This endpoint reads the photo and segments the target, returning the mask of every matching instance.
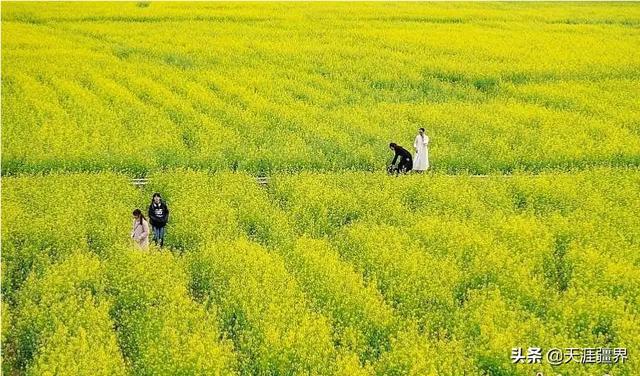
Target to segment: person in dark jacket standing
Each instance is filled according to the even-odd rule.
[[[162,247],[164,243],[165,231],[165,227],[169,219],[169,210],[165,202],[161,199],[161,195],[158,193],[154,193],[151,203],[149,207],[148,214],[150,222],[153,232],[153,240],[156,245],[160,242],[160,247]]]
[[[405,173],[410,171],[413,167],[413,163],[411,153],[402,147],[394,143],[390,143],[389,148],[395,153],[394,158],[390,165],[388,169],[389,173]]]

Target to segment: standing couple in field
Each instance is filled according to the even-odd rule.
[[[153,242],[157,245],[159,241],[160,247],[164,246],[165,229],[169,219],[169,211],[168,207],[161,197],[160,193],[154,193],[151,203],[148,210],[148,214],[153,232]],[[149,246],[149,223],[139,208],[133,211],[133,222],[131,236],[136,246],[141,249],[147,250]]]
[[[421,173],[429,168],[428,151],[429,138],[425,133],[425,129],[420,127],[414,141],[415,158],[413,158],[410,152],[395,143],[390,143],[389,147],[395,154],[393,160],[388,168],[388,173],[393,174],[406,173],[412,170]]]

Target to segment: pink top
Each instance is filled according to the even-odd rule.
[[[131,236],[136,243],[139,247],[144,249],[148,248],[149,242],[148,238],[149,234],[149,225],[147,220],[143,219],[141,225],[140,220],[134,219],[132,226],[133,228]]]

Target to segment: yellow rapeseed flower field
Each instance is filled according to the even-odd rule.
[[[640,7],[632,3],[304,3],[162,2],[36,3],[2,2],[2,371],[8,375],[513,375],[640,375],[640,113]],[[130,238],[132,209],[139,208],[146,215],[153,192],[160,192],[171,211],[164,248],[135,249]],[[391,156],[387,145],[391,140],[410,149],[418,127],[427,129],[432,172],[394,177],[383,172]],[[559,365],[548,357],[553,348],[565,351]],[[149,179],[143,187],[130,184],[137,176]],[[257,175],[268,175],[268,185],[256,184]],[[528,361],[513,361],[518,348]]]
[[[3,173],[112,170],[142,174],[160,168],[184,166],[210,170],[239,170],[254,173],[310,170],[377,170],[383,167],[389,141],[410,145],[418,127],[425,127],[432,140],[432,166],[438,171],[483,173],[595,166],[637,166],[640,162],[639,104],[640,9],[633,4],[424,4],[294,4],[284,3],[256,4],[226,3],[196,4],[158,3],[38,4],[5,2],[2,6]]]
[[[637,319],[640,307],[640,224],[638,220],[640,175],[636,169],[600,168],[581,172],[484,178],[446,175],[391,177],[378,173],[310,173],[275,176],[267,189],[258,186],[250,175],[176,170],[152,175],[149,187],[135,189],[125,176],[111,173],[56,174],[4,178],[2,215],[4,316],[5,369],[38,374],[43,370],[77,368],[83,372],[150,374],[200,373],[281,374],[506,374],[529,375],[534,368],[552,372],[551,365],[510,364],[511,347],[569,347],[638,348]],[[170,252],[154,248],[146,254],[130,248],[127,237],[131,207],[144,207],[152,191],[163,191],[172,211],[167,240]],[[597,372],[632,375],[640,369],[631,352],[628,362],[611,365],[564,364],[552,371],[585,376]]]

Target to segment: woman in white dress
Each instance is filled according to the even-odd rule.
[[[429,137],[425,133],[424,128],[420,128],[418,134],[414,140],[415,156],[413,160],[413,170],[419,173],[423,172],[429,168],[428,149]]]

